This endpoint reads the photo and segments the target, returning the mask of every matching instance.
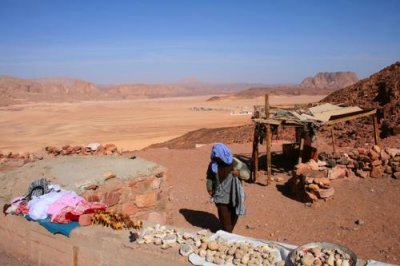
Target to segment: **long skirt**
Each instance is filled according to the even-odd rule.
[[[217,206],[219,219],[222,226],[222,229],[227,232],[232,233],[233,230],[236,223],[238,219],[238,215],[237,215],[234,207],[228,204],[223,204],[219,203],[215,205]]]

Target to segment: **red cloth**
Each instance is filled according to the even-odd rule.
[[[20,202],[19,202],[18,206],[15,212],[15,214],[20,215],[20,214],[24,215],[28,215],[29,212],[29,208],[27,202],[23,201],[22,201]]]
[[[97,211],[102,211],[106,210],[107,206],[105,204],[97,202],[89,202],[85,200],[82,200],[74,207],[69,206],[64,208],[57,214],[51,218],[51,222],[56,223],[68,223],[71,221],[77,221],[79,220],[79,216],[83,214],[93,213]]]

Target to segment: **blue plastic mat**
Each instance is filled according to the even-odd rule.
[[[79,227],[79,222],[74,221],[66,224],[62,224],[54,223],[50,222],[49,218],[46,219],[39,220],[35,221],[38,223],[50,232],[54,234],[56,234],[58,233],[66,236],[69,237],[72,230],[78,227]],[[34,220],[29,217],[30,216],[25,216],[25,218],[29,221],[34,221]]]

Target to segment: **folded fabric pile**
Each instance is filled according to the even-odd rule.
[[[6,214],[12,214],[28,216],[33,220],[42,220],[47,219],[52,223],[66,224],[72,221],[78,221],[80,215],[92,213],[99,211],[105,211],[107,207],[105,204],[98,202],[89,202],[72,191],[63,191],[58,185],[49,183],[46,179],[38,179],[29,185],[27,196],[14,198],[11,202],[3,207],[3,212]]]

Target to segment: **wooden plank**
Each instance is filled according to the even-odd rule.
[[[77,266],[78,264],[78,247],[74,246],[73,247],[73,266]]]
[[[270,124],[266,124],[266,152],[267,172],[267,184],[268,186],[271,182],[272,184],[271,167],[271,139],[272,141],[271,132],[271,126]],[[267,93],[265,96],[265,111],[266,119],[269,119],[270,113],[269,96]]]
[[[374,138],[375,145],[378,145],[379,147],[380,143],[379,130],[377,116],[375,113],[372,117],[373,120]]]
[[[369,111],[362,112],[364,113],[360,113],[353,115],[351,115],[336,119],[329,121],[324,123],[324,125],[333,125],[337,123],[344,122],[351,120],[357,119],[358,118],[365,117],[369,116],[373,114],[376,114],[376,109]]]
[[[257,118],[252,119],[252,121],[256,123],[270,124],[274,125],[278,125],[282,124],[283,120],[269,119]]]

